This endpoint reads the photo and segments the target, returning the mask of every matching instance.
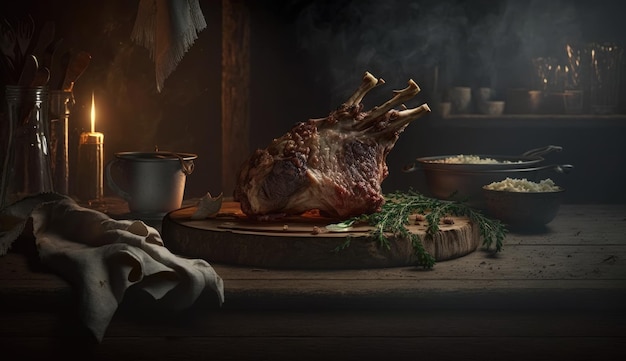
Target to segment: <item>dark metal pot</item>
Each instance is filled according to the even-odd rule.
[[[498,161],[498,163],[484,164],[469,164],[441,163],[444,159],[457,156],[458,155],[442,155],[416,158],[419,164],[419,168],[414,164],[409,165],[404,168],[405,173],[420,168],[426,171],[431,170],[473,171],[484,170],[510,169],[515,168],[526,168],[536,166],[544,160],[543,155],[556,151],[561,151],[562,147],[553,145],[549,145],[544,147],[532,149],[518,156],[506,155],[475,155],[481,158],[490,158]]]
[[[569,172],[574,166],[567,164],[565,165],[550,165],[528,168],[502,169],[494,170],[461,171],[447,170],[430,170],[425,172],[428,187],[435,197],[442,199],[453,199],[466,201],[468,205],[481,209],[485,209],[484,196],[482,190],[483,186],[509,178],[525,178],[531,181],[537,182],[543,179],[550,177],[550,172],[563,173]]]
[[[537,181],[549,177],[549,172],[567,173],[574,167],[569,164],[560,165],[556,164],[539,166],[544,159],[535,152],[534,155],[508,156],[486,155],[479,155],[483,158],[487,157],[500,160],[519,160],[519,163],[475,164],[457,164],[429,162],[425,159],[444,159],[452,156],[442,156],[421,158],[419,166],[412,165],[404,168],[404,172],[411,172],[421,168],[424,172],[428,188],[433,196],[440,199],[464,201],[472,207],[484,210],[486,207],[482,187],[493,182],[498,182],[507,178],[525,178],[532,181]],[[542,155],[555,150],[561,150],[561,147],[552,146],[536,149],[524,153],[543,151]]]

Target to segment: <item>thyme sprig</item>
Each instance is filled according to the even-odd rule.
[[[423,214],[427,223],[426,234],[432,235],[438,232],[440,222],[447,216],[466,216],[479,227],[480,233],[483,238],[483,247],[490,249],[493,245],[496,252],[501,252],[503,245],[503,241],[507,232],[506,228],[500,221],[488,218],[479,211],[468,206],[462,202],[454,201],[444,201],[427,197],[412,190],[405,192],[396,191],[385,196],[386,200],[380,212],[366,215],[356,216],[341,223],[347,226],[362,222],[374,227],[370,234],[378,242],[379,246],[387,249],[391,247],[391,237],[399,237],[409,239],[413,247],[418,265],[431,269],[435,264],[435,258],[425,250],[420,236],[409,231],[408,226],[412,214]]]

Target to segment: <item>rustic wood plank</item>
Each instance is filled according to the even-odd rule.
[[[236,181],[236,174],[240,165],[250,153],[248,141],[249,135],[249,124],[250,118],[249,114],[250,68],[250,16],[248,6],[245,1],[237,0],[222,0],[222,121],[221,125],[222,129],[222,191],[227,195],[232,195]]]
[[[413,282],[434,281],[457,281],[460,289],[472,287],[463,284],[467,281],[523,281],[528,280],[561,281],[565,280],[623,282],[626,280],[626,245],[588,246],[515,245],[511,245],[495,257],[489,252],[476,252],[465,257],[436,264],[433,271],[415,267],[402,267],[349,270],[289,270],[254,268],[219,264],[212,264],[217,272],[228,282],[240,280],[276,282],[277,281],[318,281],[331,280],[342,281],[371,280],[373,284],[393,280]],[[0,279],[5,289],[9,287],[40,288],[45,285],[49,288],[60,288],[65,285],[65,281],[41,267],[34,270],[28,258],[16,253],[10,253],[0,259]]]
[[[226,281],[231,282],[240,280],[256,282],[264,280],[268,282],[287,281],[342,281],[371,280],[373,284],[394,280],[411,282],[438,281],[456,281],[460,289],[472,287],[463,283],[467,281],[524,281],[528,280],[559,281],[565,280],[623,282],[626,280],[626,245],[589,246],[515,245],[511,245],[495,257],[489,252],[476,252],[465,257],[438,263],[432,271],[414,267],[403,267],[348,270],[288,270],[255,268],[218,264],[212,265]],[[50,288],[61,288],[65,283],[60,278],[42,269],[34,271],[25,257],[15,253],[10,253],[0,259],[0,279],[5,287],[24,287],[39,288],[46,284]]]
[[[477,252],[458,259],[437,263],[433,270],[429,271],[414,267],[400,267],[376,269],[322,271],[316,270],[285,270],[241,267],[221,264],[213,264],[217,271],[227,280],[247,279],[252,280],[357,280],[355,279],[382,281],[395,279],[420,281],[429,280],[459,280],[459,288],[465,288],[462,282],[469,280],[604,280],[626,281],[626,245],[590,246],[512,245],[505,247],[504,251],[494,257],[490,252]]]
[[[137,336],[150,337],[283,337],[291,336],[326,337],[458,337],[466,336],[489,337],[626,337],[626,314],[615,312],[581,311],[574,314],[568,310],[541,313],[525,310],[477,310],[471,313],[464,310],[400,310],[390,309],[375,311],[351,309],[321,311],[317,310],[267,310],[263,312],[253,312],[245,310],[196,310],[179,313],[163,313],[157,318],[152,312],[139,315],[130,312],[118,313],[106,333],[106,339]],[[51,313],[21,312],[17,313],[0,313],[0,337],[36,337],[46,335],[61,337],[63,332],[67,334],[74,332],[66,326],[68,322],[76,322],[69,315],[61,316]]]
[[[482,361],[486,359],[551,361],[558,360],[587,360],[622,361],[625,338],[617,337],[598,338],[594,337],[475,337],[471,336],[455,337],[371,337],[363,338],[341,337],[308,337],[286,336],[282,337],[223,337],[201,338],[134,337],[108,339],[100,345],[89,348],[85,345],[65,343],[60,345],[52,343],[47,339],[13,339],[3,347],[3,354],[24,359],[66,358],[71,359],[106,360],[124,359],[151,360],[186,360],[203,359],[228,360],[343,360],[348,361],[406,359],[420,358],[438,360],[473,360]]]
[[[582,244],[591,245],[618,244],[626,244],[626,205],[584,205],[566,204],[561,206],[558,214],[554,221],[548,224],[542,232],[522,234],[513,232],[506,237],[507,244],[550,244],[554,245],[565,244]]]
[[[622,216],[623,206],[579,206],[564,208],[568,215],[556,225],[555,241],[546,240],[544,235],[508,235],[503,252],[494,257],[490,252],[479,251],[458,259],[438,263],[433,270],[428,271],[414,267],[402,267],[350,270],[280,270],[212,264],[225,281],[226,295],[225,309],[254,307],[258,304],[258,308],[287,307],[303,308],[319,303],[322,308],[341,307],[355,303],[371,308],[378,304],[388,304],[408,309],[416,308],[415,303],[430,309],[462,307],[466,309],[498,306],[520,309],[524,308],[547,309],[576,300],[582,308],[617,309],[626,302],[626,242],[622,242],[624,222]],[[17,310],[52,310],[59,304],[75,304],[73,290],[67,282],[42,267],[36,256],[11,252],[0,259],[0,302]],[[567,231],[568,218],[577,214],[587,216],[573,223],[585,231],[589,224],[601,224],[607,219],[614,220],[617,232],[601,226],[595,234],[601,236],[581,242]],[[565,242],[559,235],[566,234],[573,242]],[[511,237],[521,237],[519,242],[511,242]]]

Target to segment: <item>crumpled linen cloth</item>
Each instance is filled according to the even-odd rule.
[[[162,90],[166,79],[175,69],[185,54],[198,37],[199,32],[205,29],[207,25],[199,4],[198,0],[140,0],[136,20],[131,35],[132,41],[147,48],[155,64],[156,85],[158,93]]]
[[[27,220],[32,219],[33,233],[41,262],[62,276],[78,290],[80,304],[80,317],[84,324],[94,335],[98,342],[102,341],[107,328],[128,287],[139,287],[168,309],[179,310],[191,306],[205,289],[212,289],[216,293],[220,306],[224,300],[223,280],[206,261],[199,259],[187,259],[171,253],[165,246],[157,230],[140,221],[126,220],[115,220],[100,212],[78,206],[71,198],[53,193],[46,193],[23,199],[5,208],[0,214],[2,228],[9,228],[0,232],[0,256],[6,254],[12,243],[24,231]]]

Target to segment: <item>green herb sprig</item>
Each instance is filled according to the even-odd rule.
[[[483,246],[488,249],[495,245],[495,252],[501,252],[503,245],[503,241],[507,232],[506,228],[500,221],[488,218],[480,212],[461,202],[453,201],[444,201],[427,197],[410,189],[407,193],[398,191],[385,195],[386,201],[380,212],[366,215],[357,216],[340,223],[343,225],[350,226],[356,223],[363,222],[373,227],[370,235],[378,242],[380,246],[387,249],[391,247],[389,235],[405,238],[410,240],[414,250],[418,265],[430,269],[436,264],[435,258],[424,249],[420,236],[409,231],[407,227],[410,221],[410,216],[414,214],[423,214],[427,223],[426,234],[432,235],[438,232],[440,221],[447,216],[466,216],[479,227],[480,233],[483,238]]]

